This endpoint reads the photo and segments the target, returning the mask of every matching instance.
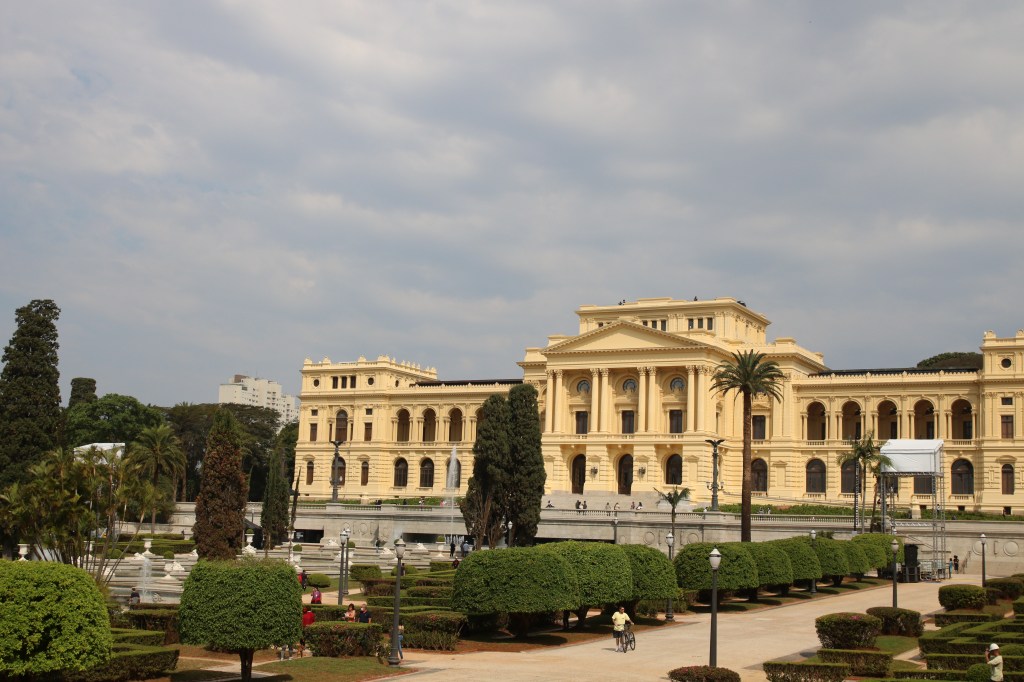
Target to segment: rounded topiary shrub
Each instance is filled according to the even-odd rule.
[[[0,674],[0,679],[20,675],[44,677],[58,671],[84,671],[104,665],[111,657],[112,639],[108,612],[103,597],[91,576],[83,570],[62,563],[27,561],[0,561]]]
[[[987,603],[987,597],[985,589],[976,585],[949,585],[940,587],[938,595],[939,602],[946,610],[967,609],[982,609]]]
[[[787,586],[792,584],[794,580],[792,563],[787,553],[780,547],[770,542],[750,542],[741,544],[742,549],[746,550],[753,558],[757,566],[758,586],[763,588],[777,586]]]
[[[632,590],[631,601],[678,598],[680,590],[677,584],[673,564],[663,552],[649,546],[629,544],[620,546],[630,564],[632,576]]]
[[[851,573],[849,563],[840,542],[829,538],[819,537],[812,541],[808,538],[802,540],[809,544],[817,556],[820,564],[823,576],[832,579],[837,585],[841,583],[842,578]]]
[[[891,550],[890,552],[887,547],[882,544],[886,542],[891,542],[891,536],[883,536],[880,534],[861,534],[852,538],[850,542],[860,548],[864,554],[871,568],[878,569],[883,569],[891,565],[892,561]]]
[[[849,569],[849,574],[856,576],[860,578],[873,568],[865,553],[861,547],[849,541],[836,541],[838,545],[845,553]]]
[[[1002,645],[1000,652],[1002,656],[1024,656],[1024,644],[1011,644]]]
[[[380,567],[374,564],[352,564],[349,570],[350,579],[359,582],[369,579],[379,579],[383,577]]]
[[[815,621],[816,632],[823,647],[830,649],[853,649],[873,647],[876,638],[881,632],[882,622],[879,618],[866,614],[846,612],[841,612],[818,617]]]
[[[965,673],[964,678],[967,682],[987,682],[991,679],[989,665],[982,663],[978,663],[970,666]]]
[[[1024,581],[1013,577],[1009,578],[1002,578],[988,579],[986,582],[986,587],[996,589],[1001,592],[1001,598],[1014,600],[1020,597],[1024,592]]]
[[[669,671],[668,675],[671,680],[678,682],[741,682],[741,678],[739,674],[731,670],[726,668],[703,666],[690,666],[686,667],[682,667]]]
[[[575,571],[580,597],[577,616],[581,628],[590,607],[597,607],[607,604],[616,604],[630,600],[633,593],[633,580],[631,564],[624,551],[617,545],[595,542],[566,541],[541,545],[537,550],[557,553],[566,560],[571,569]]]
[[[753,588],[759,586],[759,580],[756,563],[748,551],[742,545],[746,543],[727,543],[720,545],[709,543],[693,543],[681,547],[674,559],[677,578],[680,586],[686,589],[697,590],[711,590],[712,574],[709,559],[710,552],[717,547],[722,557],[718,573],[718,588],[720,592]]]
[[[866,610],[868,614],[878,618],[882,621],[882,627],[881,634],[914,637],[919,637],[923,632],[923,625],[920,612],[906,609],[887,607],[872,607]]]
[[[793,581],[820,579],[823,575],[820,563],[816,555],[807,543],[801,538],[788,538],[790,539],[774,540],[766,543],[779,547],[789,556],[793,573]]]
[[[331,583],[330,577],[322,573],[313,573],[308,575],[307,580],[307,584],[312,587],[316,587],[321,589],[328,588]]]

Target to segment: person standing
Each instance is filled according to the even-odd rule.
[[[453,538],[450,544],[450,558],[454,558],[455,556],[456,548],[456,544],[454,539]]]
[[[618,611],[612,615],[613,631],[613,638],[616,644],[616,652],[622,652],[622,636],[627,622],[632,623],[629,615],[625,613],[624,607],[620,606]]]
[[[954,555],[953,558],[953,569],[955,573],[959,573],[960,572],[959,559],[958,555]]]
[[[322,604],[322,594],[320,590],[315,586],[314,586],[311,593],[311,604]]]
[[[952,555],[948,560],[948,568],[947,577],[951,577],[953,573],[954,567],[954,563]]]
[[[311,610],[309,606],[303,606],[302,623],[302,628],[299,642],[298,653],[299,658],[304,657],[306,628],[314,623],[316,619],[315,613]]]
[[[994,682],[1001,682],[1003,679],[1003,660],[1000,654],[999,646],[995,643],[991,643],[986,653],[986,661],[990,670],[990,675],[989,679]]]
[[[398,633],[397,648],[397,652],[400,659],[404,659],[402,647],[404,639],[404,625],[399,625]]]
[[[357,622],[367,624],[371,623],[371,615],[367,608],[366,604],[363,604],[356,618]]]

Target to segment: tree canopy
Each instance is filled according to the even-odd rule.
[[[535,538],[539,521],[546,476],[541,449],[541,433],[537,392],[533,385],[523,384],[512,388],[509,393],[509,440],[510,450],[507,492],[504,505],[506,518],[512,521],[511,544],[529,544]]]
[[[981,369],[983,366],[983,357],[981,353],[975,352],[944,352],[925,359],[917,363],[917,368],[928,369]]]
[[[79,402],[73,407],[68,409],[66,417],[66,441],[71,448],[94,443],[131,443],[137,440],[144,430],[163,424],[165,420],[163,412],[157,408],[145,405],[132,396],[109,393],[94,401]]]
[[[565,558],[576,576],[579,587],[580,603],[577,609],[577,629],[583,629],[589,608],[610,604],[630,601],[634,589],[631,562],[620,546],[598,542],[565,541],[540,545],[538,549],[557,553]]]

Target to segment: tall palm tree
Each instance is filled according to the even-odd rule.
[[[677,510],[677,505],[684,500],[688,500],[691,492],[690,489],[685,487],[681,489],[674,487],[671,491],[664,492],[654,489],[660,499],[664,500],[671,505],[671,532],[674,538],[676,537],[675,533],[675,529]]]
[[[866,506],[866,484],[869,471],[877,472],[882,465],[891,465],[891,460],[886,456],[880,454],[880,448],[873,441],[873,432],[870,432],[860,440],[850,440],[850,450],[839,454],[837,458],[837,464],[841,467],[850,462],[855,464],[856,483],[854,493],[855,529],[856,531],[858,508],[858,496],[860,500],[859,516],[860,532],[864,532],[864,522]]]
[[[717,367],[713,380],[713,385],[716,390],[724,395],[736,390],[742,397],[743,421],[743,445],[741,511],[741,542],[751,542],[751,497],[752,427],[752,401],[754,396],[762,394],[781,402],[784,376],[776,362],[765,359],[765,354],[751,350],[733,353],[732,360],[723,362]]]
[[[128,457],[139,469],[141,475],[147,477],[155,490],[162,475],[171,475],[173,482],[171,489],[173,494],[178,477],[184,475],[186,462],[185,455],[178,438],[168,424],[161,424],[154,427],[149,427],[140,432],[138,438],[131,448]],[[158,495],[150,497],[151,523],[151,532],[155,532],[155,524]]]

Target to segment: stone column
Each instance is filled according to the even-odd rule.
[[[554,393],[554,382],[553,380],[554,374],[553,370],[546,370],[547,381],[545,403],[545,425],[544,427],[545,433],[552,433],[553,429]]]
[[[696,393],[695,382],[695,369],[692,365],[685,368],[687,379],[687,399],[686,422],[685,428],[688,433],[695,430]]]
[[[563,374],[563,370],[555,370],[555,393],[557,397],[556,404],[556,411],[554,417],[554,430],[558,433],[562,433],[562,404],[564,399]]]
[[[644,433],[647,431],[646,424],[646,414],[647,370],[643,367],[638,367],[637,370],[639,378],[638,388],[637,405],[638,405],[636,431],[638,433]]]
[[[649,367],[648,372],[649,376],[648,385],[649,400],[648,401],[648,432],[658,432],[661,430],[660,425],[660,421],[662,417],[659,400],[659,396],[657,380],[657,367]]]
[[[695,372],[698,385],[696,388],[696,429],[702,431],[706,430],[705,404],[707,402],[704,367],[697,367]]]
[[[610,420],[610,411],[612,406],[610,378],[610,368],[601,368],[600,371],[602,377],[601,416],[601,422],[602,432],[607,433],[611,431]]]
[[[600,432],[601,428],[600,419],[601,400],[600,399],[600,381],[601,377],[598,369],[592,367],[591,372],[591,413],[590,418],[592,423],[590,424],[589,431]]]

